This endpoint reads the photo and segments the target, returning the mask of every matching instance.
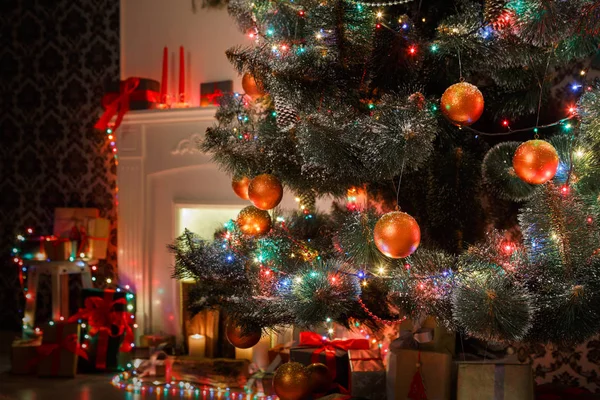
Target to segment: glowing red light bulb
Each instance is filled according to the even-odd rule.
[[[505,127],[508,127],[509,125],[509,121],[505,119],[505,120],[502,121],[502,125]]]
[[[560,190],[563,195],[565,195],[569,193],[570,189],[568,185],[563,185]]]
[[[409,47],[409,52],[411,55],[415,55],[417,51],[416,46],[415,47],[414,45]]]

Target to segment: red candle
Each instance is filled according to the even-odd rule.
[[[166,103],[167,96],[168,90],[168,48],[164,47],[163,55],[162,76],[160,96],[160,100],[162,103]]]
[[[180,60],[179,69],[179,92],[180,100],[181,102],[185,101],[185,77],[184,56],[184,50],[183,46],[180,46],[180,53],[179,62]]]

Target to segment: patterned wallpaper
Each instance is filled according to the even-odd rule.
[[[10,262],[9,251],[16,234],[31,226],[40,234],[52,232],[53,211],[55,207],[96,207],[113,223],[108,260],[99,267],[99,274],[111,276],[116,272],[116,211],[113,199],[116,182],[116,168],[104,134],[94,131],[92,127],[101,109],[99,104],[106,82],[119,79],[119,1],[109,0],[1,0],[0,6],[0,305],[0,329],[19,328],[22,299],[16,267]],[[48,282],[44,280],[38,302],[41,314],[48,315]]]

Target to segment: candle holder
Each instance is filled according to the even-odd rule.
[[[156,108],[159,109],[170,109],[172,105],[170,100],[171,100],[170,96],[168,95],[163,95],[161,98],[161,103],[157,104]]]
[[[185,100],[185,94],[181,93],[180,95],[179,93],[179,101],[171,105],[172,108],[190,108],[191,106],[191,104]]]

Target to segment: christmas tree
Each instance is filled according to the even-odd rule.
[[[600,331],[600,232],[599,227],[600,87],[588,81],[592,56],[597,52],[600,36],[600,2],[588,0],[455,0],[393,0],[380,3],[351,0],[230,0],[229,10],[252,45],[230,49],[227,56],[243,78],[244,93],[224,97],[216,116],[219,123],[208,131],[202,146],[232,176],[235,192],[252,203],[207,242],[187,231],[171,247],[176,259],[175,277],[196,279],[188,307],[194,312],[217,307],[225,311],[233,325],[246,335],[284,325],[312,327],[335,322],[348,327],[358,323],[374,328],[429,314],[448,327],[481,339],[497,341],[580,342]],[[277,211],[283,187],[296,193],[300,208],[291,215]],[[315,210],[315,199],[327,194],[339,200],[329,213]]]

